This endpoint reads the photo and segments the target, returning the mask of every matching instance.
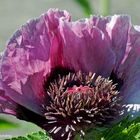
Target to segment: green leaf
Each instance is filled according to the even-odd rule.
[[[18,124],[16,124],[5,119],[1,118],[0,119],[0,131],[7,130],[8,129],[17,128],[18,126]]]
[[[140,140],[140,117],[139,117],[134,120],[130,120],[128,116],[127,118],[124,119],[120,122],[114,125],[110,128],[92,128],[86,131],[85,132],[86,135],[85,136],[84,140]],[[76,140],[80,140],[81,138],[80,139],[80,134],[77,134],[75,138],[73,139]]]
[[[52,140],[52,138],[50,138],[48,134],[44,132],[40,131],[35,133],[29,134],[26,136],[21,136],[13,138],[7,139],[4,140]]]
[[[115,140],[113,139],[118,140],[140,140],[140,118],[138,117],[137,119],[130,121],[128,117],[119,123],[115,125],[111,128],[106,130],[106,131],[103,132],[103,136],[105,140]]]
[[[75,0],[83,9],[87,17],[88,16],[90,15],[93,14],[93,9],[91,7],[89,0]]]

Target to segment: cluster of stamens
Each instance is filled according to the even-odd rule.
[[[53,138],[59,140],[59,139],[64,140],[71,140],[77,132],[81,132],[81,138],[84,137],[84,130],[88,129],[92,127],[97,126],[107,125],[121,112],[119,111],[120,105],[120,99],[118,96],[118,91],[116,91],[116,85],[110,80],[94,74],[90,73],[87,75],[80,72],[76,72],[78,73],[69,73],[68,75],[64,76],[59,76],[54,82],[50,83],[50,87],[46,90],[48,99],[47,104],[48,105],[44,106],[45,111],[46,123],[44,126],[47,131],[51,134]]]

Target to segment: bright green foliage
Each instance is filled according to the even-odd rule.
[[[75,0],[83,9],[86,15],[88,16],[92,14],[93,14],[93,9],[91,7],[89,0]]]
[[[116,124],[110,128],[98,128],[90,130],[87,134],[85,140],[140,140],[140,119],[139,117],[136,119],[132,121],[130,121],[128,117],[126,118],[120,122]]]
[[[18,124],[16,124],[7,120],[6,120],[2,118],[0,118],[0,131],[3,131],[8,129],[17,128],[18,126]]]
[[[103,132],[104,140],[140,140],[140,117],[138,117],[138,118],[132,121],[128,121],[130,120],[127,118],[122,121],[119,123],[115,125],[111,128],[106,130]]]
[[[52,140],[52,138],[51,138],[44,132],[38,131],[40,132],[30,134],[24,137],[22,136],[20,136],[16,138],[6,139],[7,140]]]
[[[132,121],[130,121],[128,117],[126,118],[122,121],[116,124],[110,128],[97,128],[91,129],[87,131],[86,130],[86,135],[84,140],[140,140],[140,118],[138,118]],[[81,134],[77,134],[75,138],[75,140],[81,140],[80,135]]]

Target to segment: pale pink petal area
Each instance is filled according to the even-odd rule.
[[[60,22],[61,20],[70,22],[71,18],[71,17],[67,11],[62,11],[55,9],[55,12],[54,9],[50,9],[45,16],[46,25],[48,29],[49,36],[51,45],[50,55],[50,59],[51,67],[54,68],[57,66],[60,67],[62,66],[63,56],[63,46],[62,42],[61,33],[59,32],[60,24],[61,24]]]
[[[53,9],[48,11],[48,12],[37,19],[29,21],[26,25],[23,26],[13,35],[8,44],[2,60],[2,69],[1,67],[2,75],[3,86],[5,89],[5,94],[11,98],[14,101],[21,105],[22,105],[35,112],[41,114],[42,112],[41,107],[42,109],[42,104],[44,97],[44,90],[43,88],[45,79],[47,74],[50,73],[51,69],[52,68],[51,63],[55,61],[56,57],[52,58],[50,54],[56,54],[52,52],[58,49],[57,48],[59,44],[59,40],[55,34],[56,30],[57,25],[58,26],[59,22],[58,22],[60,18],[69,18],[68,13],[65,11],[60,11]]]
[[[0,113],[3,113],[12,115],[16,116],[16,110],[17,104],[13,101],[7,96],[5,95],[3,90],[0,90]]]
[[[87,73],[90,71],[104,76],[107,77],[109,76],[114,66],[116,57],[115,56],[112,50],[110,44],[111,46],[110,41],[108,41],[105,35],[102,31],[91,24],[90,24],[88,20],[84,19],[86,20],[81,20],[74,22],[68,23],[70,22],[61,21],[61,24],[60,31],[62,35],[63,39],[64,49],[63,47],[64,62],[63,62],[66,68],[67,67],[73,69],[77,71],[80,70]]]
[[[16,103],[9,98],[9,97],[5,95],[5,90],[3,89],[2,82],[2,77],[0,72],[0,113],[3,113],[12,115],[16,116],[16,113],[17,103]],[[1,61],[3,54],[3,52],[1,52],[0,55],[0,69],[1,67]]]
[[[90,19],[90,21],[93,25],[97,27],[104,32],[104,33],[107,39],[111,41],[111,45],[110,46],[115,54],[116,58],[115,67],[114,66],[114,71],[116,71],[124,57],[127,44],[128,37],[128,33],[131,26],[130,18],[129,16],[121,15],[113,15],[115,16],[103,17],[94,17]]]
[[[125,104],[129,106],[127,107],[131,106],[131,109],[128,109],[128,111],[132,111],[140,115],[140,31],[140,27],[136,28],[131,28],[129,36],[130,37],[129,40],[127,48],[127,53],[126,57],[124,61],[120,66],[119,70],[119,74],[117,75],[123,79],[123,86],[120,93],[123,99],[124,103]]]
[[[56,34],[54,33],[58,31],[57,30],[59,27],[59,23],[60,19],[66,21],[70,21],[71,20],[71,16],[70,15],[67,11],[63,10],[63,11],[56,9],[49,9],[46,15],[43,16],[45,16],[46,26],[48,27],[49,33]]]

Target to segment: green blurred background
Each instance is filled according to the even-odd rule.
[[[50,8],[55,8],[64,9],[68,11],[72,16],[72,19],[75,20],[80,18],[87,17],[91,13],[98,15],[101,14],[105,15],[109,14],[113,15],[114,14],[126,14],[130,15],[132,19],[132,23],[135,24],[139,25],[140,23],[140,0],[84,0],[32,0],[0,0],[0,50],[4,49],[6,43],[10,37],[22,24],[26,23],[26,21],[32,18],[38,17],[41,14],[46,11]],[[39,130],[39,128],[33,124],[22,121],[17,120],[15,117],[11,116],[0,115],[0,136],[0,140],[10,137],[10,136],[23,135],[26,133],[29,133],[34,132]],[[3,118],[8,121],[15,123],[13,124],[6,124],[1,118]],[[86,2],[90,3],[88,6]]]

